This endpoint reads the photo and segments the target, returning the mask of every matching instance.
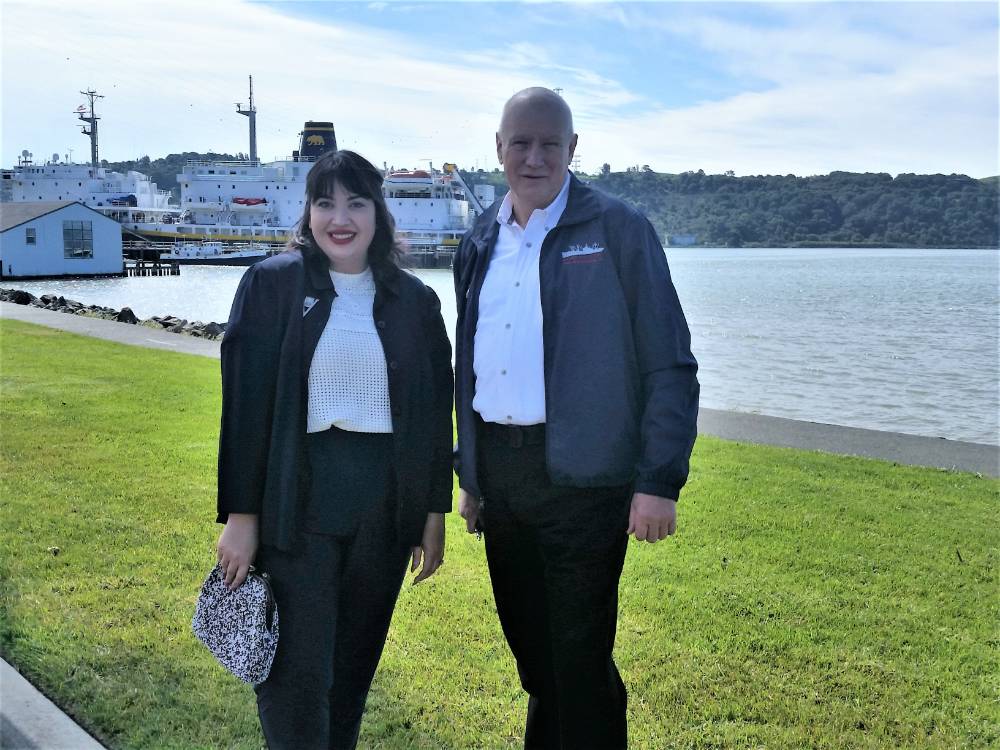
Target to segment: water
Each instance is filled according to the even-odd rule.
[[[993,250],[668,249],[668,260],[692,330],[693,348],[700,366],[703,406],[998,445],[998,347],[1000,254]],[[140,318],[169,314],[200,321],[226,321],[236,286],[245,268],[184,266],[180,277],[24,282],[4,281],[4,285],[117,308],[129,305]],[[450,271],[418,271],[418,275],[438,292],[449,329],[454,326],[455,310]]]

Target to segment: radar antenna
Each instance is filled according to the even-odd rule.
[[[95,90],[80,91],[80,93],[87,97],[89,104],[89,115],[87,105],[80,105],[76,110],[79,119],[84,122],[90,124],[90,129],[85,125],[81,126],[81,130],[83,134],[89,136],[91,143],[91,166],[96,169],[99,165],[98,154],[98,127],[97,122],[100,118],[95,113],[94,104],[96,99],[104,98],[104,95],[99,95]]]
[[[253,100],[253,95],[252,74],[249,77],[249,107],[245,110],[241,104],[237,103],[237,112],[242,115],[247,116],[249,120],[249,158],[251,162],[257,162],[256,121],[256,110]]]

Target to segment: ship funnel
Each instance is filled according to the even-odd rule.
[[[299,158],[305,161],[310,161],[314,160],[326,152],[337,149],[335,130],[332,122],[307,121],[300,135]]]

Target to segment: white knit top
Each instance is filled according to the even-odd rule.
[[[329,318],[315,350],[309,371],[307,432],[311,433],[323,431],[333,426],[349,431],[373,433],[392,433],[392,427],[385,355],[374,324],[373,311],[375,284],[370,268],[359,274],[347,274],[329,271],[336,293]]]

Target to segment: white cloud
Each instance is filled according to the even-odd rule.
[[[369,26],[338,21],[334,4],[324,24],[285,15],[281,8],[235,0],[151,2],[99,0],[74,4],[48,1],[3,3],[2,54],[2,161],[9,166],[24,147],[44,156],[71,148],[79,161],[89,148],[71,111],[83,100],[77,92],[90,85],[106,96],[100,103],[102,155],[111,160],[184,151],[247,151],[246,120],[235,114],[234,101],[246,102],[246,74],[254,74],[261,158],[289,155],[305,119],[333,119],[341,145],[401,167],[426,159],[493,167],[492,136],[503,100],[522,87],[540,84],[563,88],[576,116],[584,169],[645,163],[664,171],[733,169],[740,173],[820,173],[836,169],[997,174],[996,25],[976,28],[963,16],[922,8],[901,18],[854,4],[780,8],[773,24],[741,22],[709,6],[650,6],[589,5],[560,13],[565,26],[540,23],[546,6],[509,7],[564,41],[574,37],[573,23],[602,23],[607,27],[606,48],[561,57],[531,36],[501,47],[485,47],[457,20],[453,46],[429,45],[417,35],[391,32],[377,27],[387,10],[372,4]],[[755,85],[738,94],[670,110],[657,92],[614,78],[601,61],[628,54],[630,41],[637,32],[694,42],[708,61]]]
[[[675,38],[693,39],[720,65],[754,85],[742,93],[681,108],[656,108],[627,118],[605,113],[580,145],[623,157],[613,168],[645,163],[665,172],[702,168],[709,172],[817,174],[835,170],[905,172],[962,172],[978,176],[997,174],[997,25],[976,23],[977,18],[925,7],[890,7],[876,13],[871,4],[769,8],[779,18],[766,25],[699,12],[652,16],[640,9],[621,21],[628,27],[658,28]]]

